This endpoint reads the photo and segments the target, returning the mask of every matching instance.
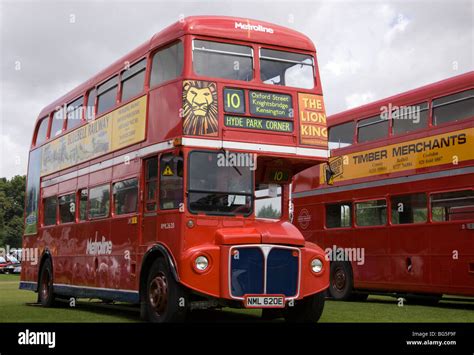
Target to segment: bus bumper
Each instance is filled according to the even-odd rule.
[[[272,244],[205,245],[188,250],[179,264],[178,271],[181,283],[190,289],[216,298],[244,302],[248,296],[271,295],[284,296],[285,303],[291,300],[299,300],[325,290],[329,285],[329,264],[322,249],[310,242],[305,242],[303,246],[295,246]],[[196,260],[200,257],[205,257],[208,262],[206,270],[199,270],[196,265]],[[316,271],[312,264],[322,265],[321,270]],[[319,260],[313,263],[315,259]]]

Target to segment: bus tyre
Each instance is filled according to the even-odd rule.
[[[54,305],[55,297],[53,290],[53,277],[52,264],[50,259],[48,257],[43,264],[40,273],[38,293],[38,301],[42,306],[47,307],[51,307]]]
[[[331,297],[335,300],[348,300],[352,297],[353,281],[352,270],[349,263],[336,261],[330,263],[330,283],[328,291]]]
[[[287,322],[300,322],[311,323],[318,322],[322,314],[324,308],[325,296],[325,290],[316,294],[307,297],[299,301],[295,301],[294,305],[292,307],[288,306],[285,310],[284,317]]]
[[[145,316],[148,321],[157,323],[176,322],[180,322],[184,320],[186,314],[187,300],[185,292],[181,285],[176,281],[171,273],[168,265],[164,259],[159,258],[152,265],[148,274],[146,287],[145,302]]]

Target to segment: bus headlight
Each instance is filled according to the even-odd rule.
[[[322,261],[318,258],[316,258],[311,261],[311,270],[315,273],[319,273],[321,272],[323,268],[323,264]]]
[[[208,268],[209,264],[209,263],[208,259],[204,256],[200,255],[202,256],[198,256],[195,260],[195,268],[199,271],[204,271]]]

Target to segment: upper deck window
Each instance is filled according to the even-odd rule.
[[[401,106],[396,109],[392,111],[392,130],[393,134],[401,134],[418,130],[427,127],[428,123],[429,113],[428,109],[428,105],[426,102],[413,105],[405,106]]]
[[[98,115],[109,110],[115,106],[118,86],[118,76],[114,77],[98,87],[97,92],[97,115]]]
[[[181,75],[183,68],[184,58],[182,42],[178,42],[170,46],[160,50],[154,54],[152,62],[152,67],[150,85],[152,87],[176,78]]]
[[[352,145],[354,142],[354,136],[355,122],[351,121],[346,123],[334,126],[330,128],[329,133],[329,149],[334,149],[343,148]]]
[[[49,117],[47,116],[42,119],[39,126],[36,137],[35,145],[38,145],[42,143],[46,140],[47,136],[47,132],[49,123]]]
[[[313,57],[309,55],[294,53],[268,49],[261,49],[260,54],[260,71],[261,79],[264,83],[269,84],[308,89],[312,89],[314,86],[314,64]]]
[[[384,119],[379,115],[361,120],[358,123],[358,142],[360,143],[367,142],[383,138],[388,136],[388,131],[389,123],[388,119]]]
[[[200,40],[193,40],[193,67],[194,71],[197,75],[236,80],[249,81],[253,79],[253,51],[251,47],[247,46]]]
[[[71,103],[67,106],[67,129],[71,129],[80,125],[82,121],[83,103],[83,98],[81,95],[81,97]]]
[[[50,137],[53,138],[62,133],[63,128],[64,124],[64,110],[65,109],[61,108],[53,114],[52,125],[51,124]]]
[[[449,122],[461,120],[474,116],[474,89],[465,91],[433,100],[433,124],[438,125]]]
[[[137,95],[143,91],[144,87],[145,76],[146,66],[146,59],[144,59],[139,62],[133,65],[129,68],[123,71],[121,79],[122,81],[122,101],[125,101]]]
[[[95,89],[91,89],[88,94],[87,102],[87,106],[85,112],[85,117],[87,121],[93,120],[95,116],[95,105],[96,95],[96,91]]]

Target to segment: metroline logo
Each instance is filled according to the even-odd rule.
[[[274,32],[273,28],[265,27],[259,24],[257,25],[253,25],[249,23],[235,22],[235,29],[250,30],[260,32],[268,33],[273,34]]]
[[[98,232],[96,232],[95,237],[95,241],[91,239],[87,239],[86,254],[89,255],[109,255],[112,253],[112,249],[113,245],[112,241],[107,241],[105,237],[103,236],[102,235],[102,240],[98,240]]]

